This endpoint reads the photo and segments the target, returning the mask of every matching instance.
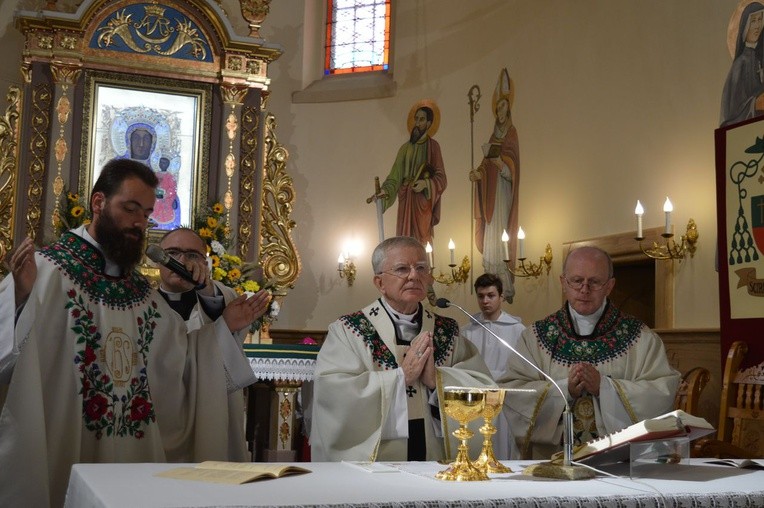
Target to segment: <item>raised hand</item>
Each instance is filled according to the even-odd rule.
[[[33,286],[37,275],[37,267],[34,255],[35,249],[32,238],[27,237],[22,241],[6,263],[7,268],[14,278],[15,292],[15,304],[17,307],[25,302],[31,292]]]

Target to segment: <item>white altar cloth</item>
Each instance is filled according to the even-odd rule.
[[[395,507],[404,506],[439,507],[455,506],[520,507],[622,507],[735,506],[764,507],[764,472],[703,464],[703,459],[692,459],[689,465],[667,465],[662,478],[642,478],[638,479],[601,477],[580,481],[549,480],[525,476],[518,472],[532,461],[505,461],[516,473],[494,476],[492,480],[481,482],[443,482],[431,477],[445,466],[432,462],[402,464],[399,472],[371,473],[345,463],[298,463],[312,473],[234,486],[155,477],[154,473],[182,466],[178,464],[79,464],[73,466],[65,505],[70,508],[107,507],[111,508],[158,507],[333,506]]]

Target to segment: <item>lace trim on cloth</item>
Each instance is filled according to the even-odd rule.
[[[377,331],[362,311],[359,311],[339,318],[347,328],[357,336],[362,338],[371,352],[374,362],[380,367],[386,370],[399,368],[393,353],[379,336]],[[434,314],[434,325],[433,340],[435,364],[439,366],[444,364],[451,355],[455,345],[455,340],[459,332],[458,324],[454,319]],[[428,318],[432,317],[429,311],[425,310]]]
[[[248,358],[251,368],[258,379],[265,380],[300,381],[313,381],[316,361],[315,359],[273,358]]]
[[[643,326],[642,322],[632,316],[622,313],[609,303],[590,336],[581,336],[576,333],[572,320],[566,307],[551,315],[533,324],[534,330],[543,349],[551,355],[553,361],[568,366],[584,361],[597,365],[615,359],[624,355],[639,337]]]
[[[585,498],[575,498],[548,496],[517,499],[451,500],[413,501],[399,502],[383,502],[353,503],[352,507],[385,508],[476,508],[480,507],[491,508],[543,508],[547,507],[566,508],[682,508],[690,506],[696,508],[715,507],[756,508],[764,506],[764,493],[749,494],[731,493],[717,493],[708,495],[687,493],[689,494],[663,496],[659,495],[609,496],[593,496]],[[326,504],[310,505],[315,508],[334,508],[350,505]],[[285,506],[281,508],[298,508],[306,505]]]
[[[90,299],[96,301],[98,305],[104,305],[112,309],[123,309],[130,308],[145,301],[151,291],[150,283],[141,275],[134,271],[121,277],[109,277],[104,274],[105,261],[101,252],[88,242],[71,232],[63,233],[58,242],[40,249],[41,254],[59,267],[61,271],[87,294]]]

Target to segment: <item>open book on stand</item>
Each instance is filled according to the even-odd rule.
[[[280,478],[286,475],[308,473],[312,471],[302,467],[291,465],[261,463],[210,461],[205,461],[193,467],[183,467],[172,469],[154,474],[157,476],[169,478],[228,484],[242,484],[259,480]]]
[[[573,460],[591,464],[602,464],[620,462],[629,458],[629,444],[635,442],[669,439],[679,437],[687,437],[692,440],[702,437],[715,431],[714,427],[704,419],[687,413],[681,410],[676,410],[669,413],[653,418],[641,421],[621,430],[573,448]]]

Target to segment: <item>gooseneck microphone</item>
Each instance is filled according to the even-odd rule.
[[[198,283],[194,280],[193,276],[183,264],[166,253],[162,248],[157,245],[149,245],[146,250],[146,255],[153,261],[166,267],[178,275],[185,280],[194,284],[194,289],[199,290],[207,286],[205,282]]]
[[[508,348],[545,378],[557,389],[565,402],[565,407],[563,415],[563,462],[562,466],[570,471],[574,467],[583,470],[572,474],[562,473],[549,475],[555,477],[569,477],[573,479],[592,477],[591,471],[585,468],[579,468],[572,463],[573,421],[573,416],[566,396],[557,382],[507,342],[491,330],[460,306],[451,302],[445,298],[438,298],[436,301],[436,306],[442,308],[455,307],[465,314],[471,320],[482,328]]]

